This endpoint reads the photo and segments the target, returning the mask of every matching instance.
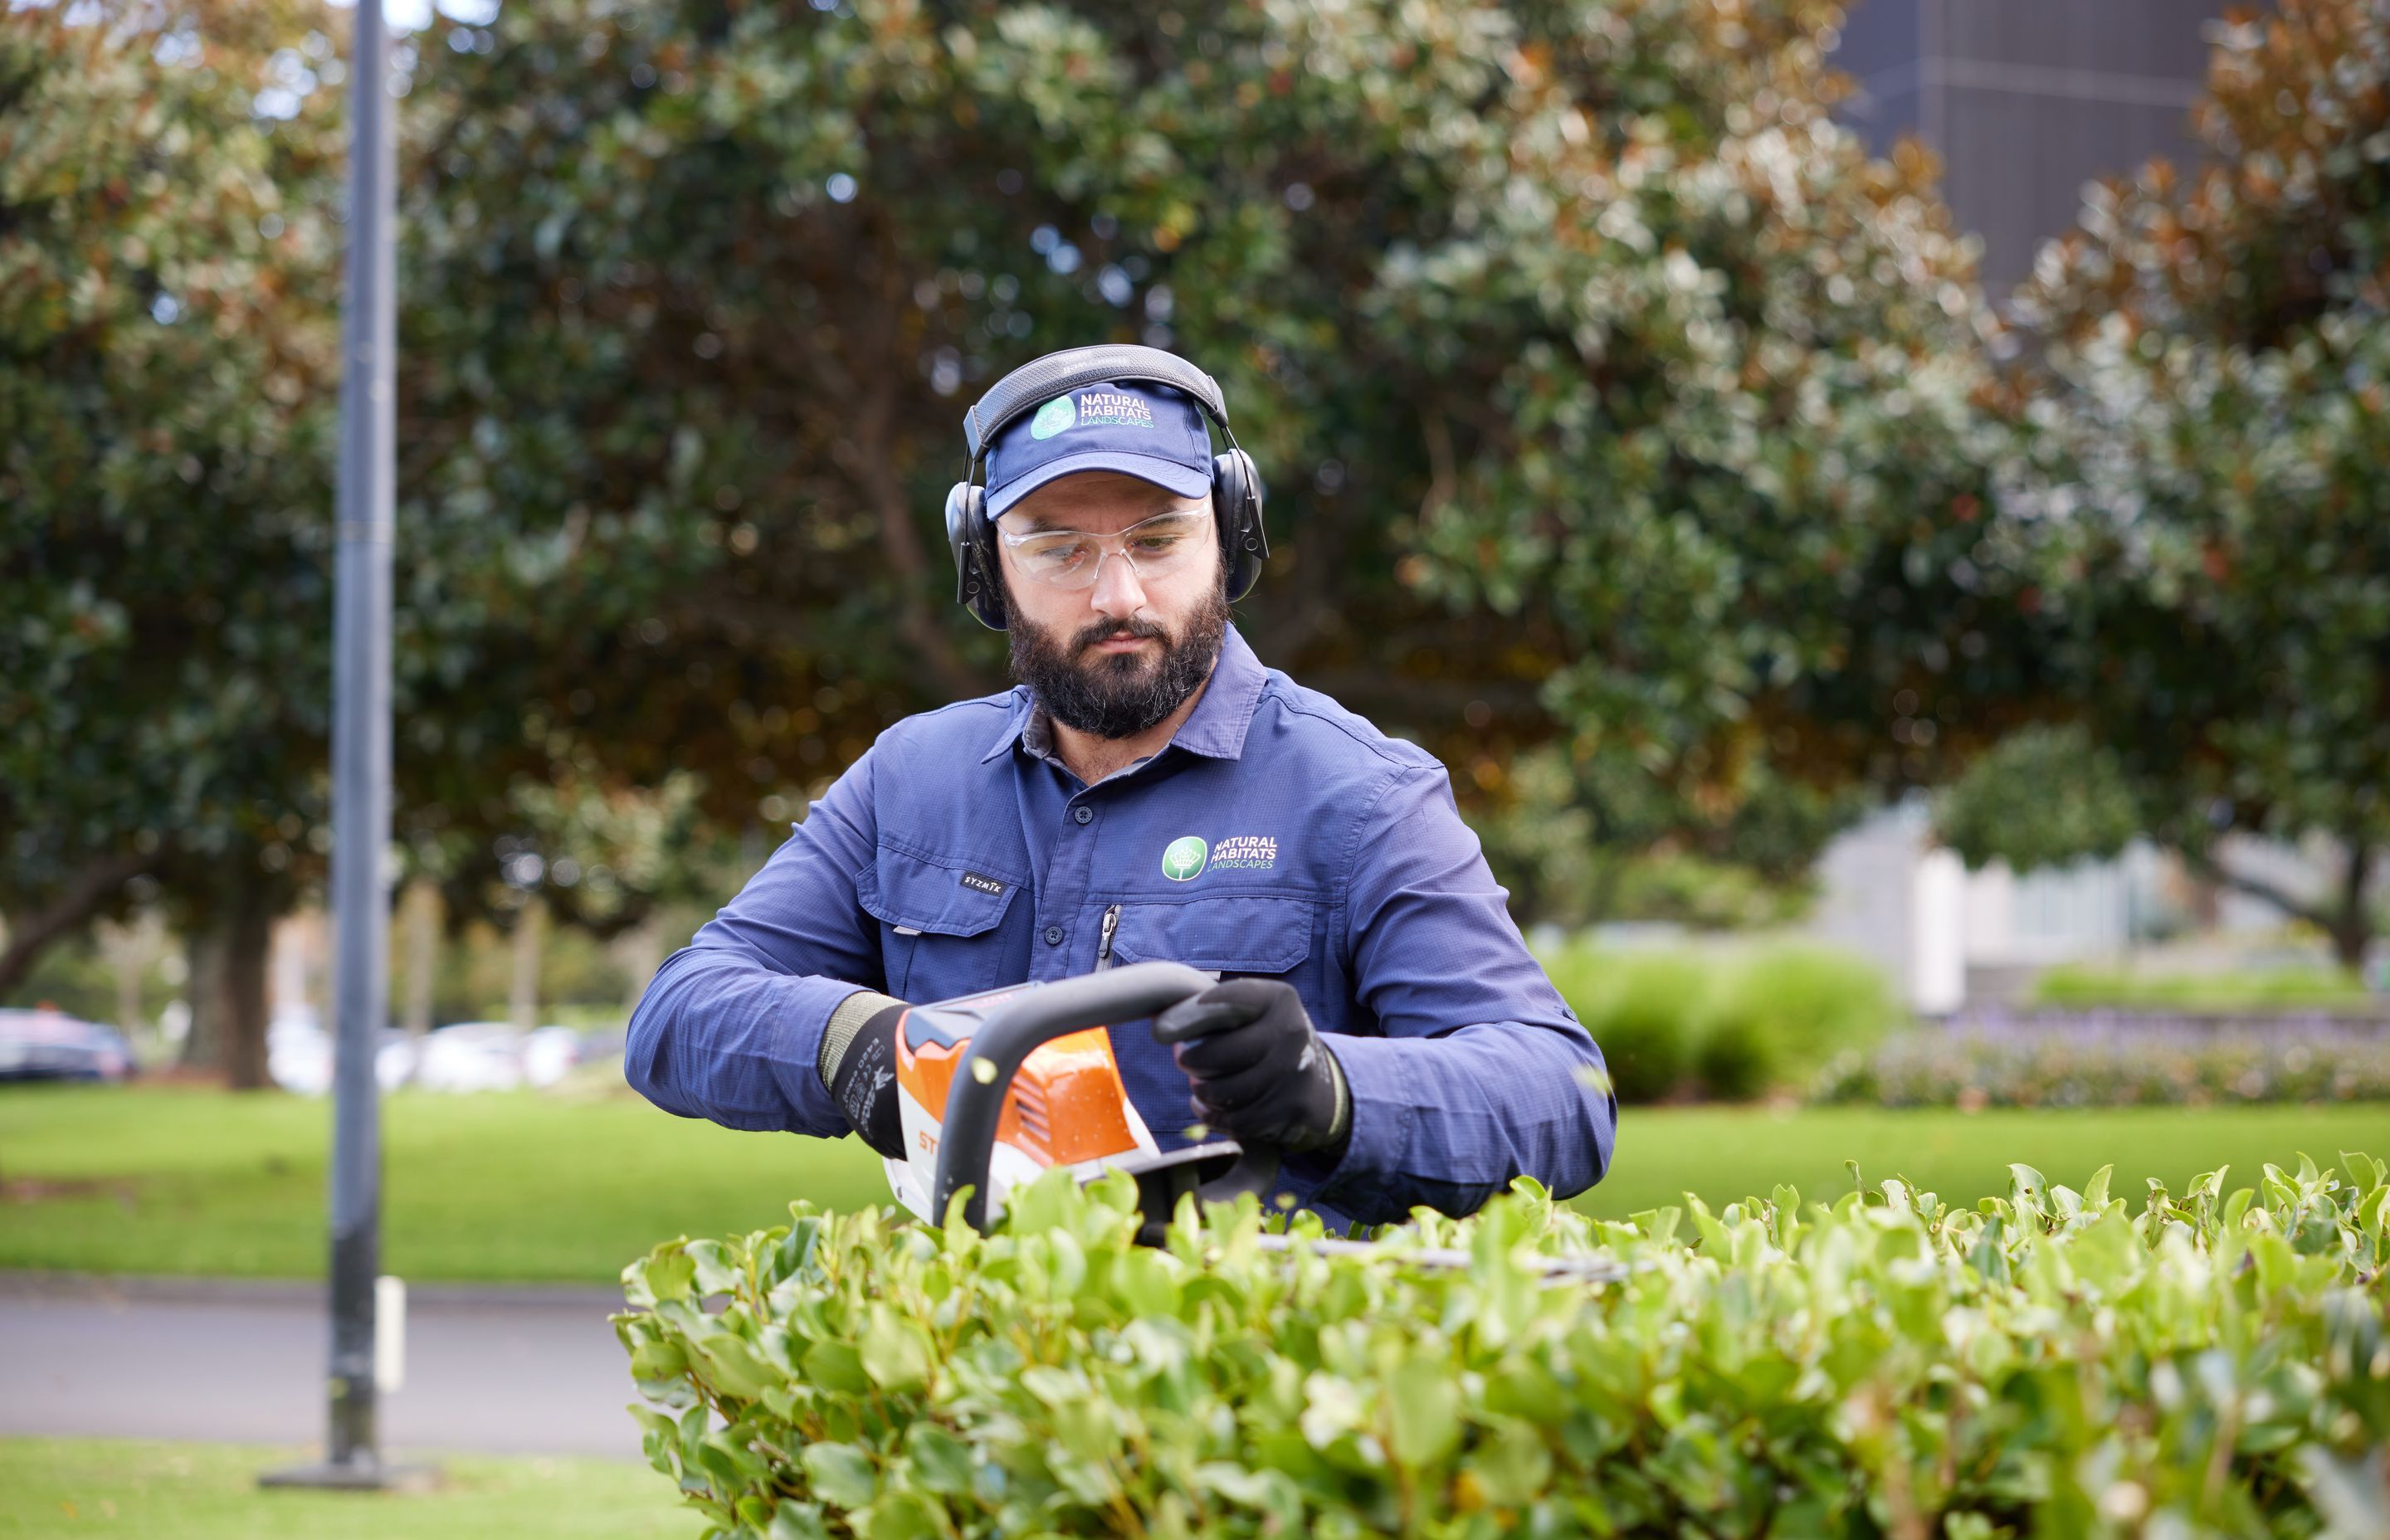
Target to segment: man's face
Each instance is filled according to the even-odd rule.
[[[1108,471],[1086,471],[1060,478],[1024,497],[996,521],[999,532],[1014,536],[1060,531],[1111,537],[1161,516],[1177,512],[1201,513],[1194,542],[1163,571],[1149,560],[1141,571],[1114,551],[1104,551],[1091,587],[1055,587],[1024,571],[1019,554],[999,539],[1013,672],[1057,722],[1103,738],[1131,738],[1166,718],[1210,675],[1228,622],[1222,562],[1208,497],[1186,498],[1137,478]]]

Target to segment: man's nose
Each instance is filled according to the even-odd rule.
[[[1122,553],[1103,552],[1089,602],[1096,611],[1109,617],[1127,619],[1146,605],[1146,596],[1131,561]]]

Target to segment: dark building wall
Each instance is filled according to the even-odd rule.
[[[2207,69],[2204,26],[2226,8],[2220,0],[1856,0],[1832,61],[1861,86],[1842,115],[1880,150],[1912,133],[1942,157],[1946,195],[1960,221],[1984,237],[1985,282],[1997,294],[2027,274],[2040,242],[2075,224],[2084,183],[2102,175],[2130,173],[2154,155],[2186,164],[2200,156],[2188,119]]]

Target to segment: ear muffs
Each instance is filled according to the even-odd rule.
[[[1226,571],[1227,597],[1232,602],[1241,599],[1253,587],[1268,552],[1263,520],[1264,487],[1248,454],[1235,447],[1214,457],[1211,491]]]
[[[957,600],[988,628],[999,631],[1007,629],[1007,614],[989,522],[983,516],[983,490],[971,481],[957,482],[948,493],[944,507],[944,520],[949,545],[957,574]]]
[[[1227,596],[1232,602],[1251,592],[1268,552],[1263,521],[1264,489],[1250,456],[1236,444],[1218,384],[1189,362],[1164,351],[1133,344],[1101,344],[1050,354],[1020,366],[1005,377],[965,415],[965,433],[970,458],[967,479],[950,488],[944,509],[947,536],[957,576],[957,598],[990,629],[1006,630],[1007,614],[994,535],[979,480],[988,445],[1008,423],[1059,393],[1100,380],[1124,379],[1169,386],[1185,392],[1220,431],[1229,448],[1213,459],[1211,492],[1225,567]]]

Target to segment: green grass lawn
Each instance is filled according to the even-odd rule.
[[[670,1482],[642,1465],[585,1459],[462,1457],[440,1460],[441,1486],[425,1494],[369,1494],[258,1489],[259,1471],[313,1457],[302,1451],[216,1444],[109,1440],[0,1439],[0,1540],[173,1536],[177,1540],[521,1540],[521,1536],[569,1535],[577,1540],[692,1540],[704,1521],[678,1504]]]
[[[633,1097],[400,1094],[385,1102],[385,1266],[412,1278],[613,1281],[623,1264],[661,1238],[726,1233],[780,1223],[792,1198],[847,1207],[887,1199],[877,1160],[856,1141],[740,1134],[664,1114]],[[189,1087],[43,1087],[0,1089],[0,1267],[289,1277],[321,1275],[329,1104],[272,1093],[238,1097]],[[1695,1191],[1717,1204],[1789,1181],[1815,1200],[1845,1191],[1849,1159],[1870,1182],[1897,1174],[1957,1201],[2006,1191],[2008,1161],[2026,1161],[2069,1186],[2113,1161],[2115,1192],[2138,1200],[2147,1175],[2179,1188],[2193,1174],[2229,1163],[2245,1184],[2265,1161],[2294,1162],[2302,1150],[2331,1165],[2344,1149],[2390,1155],[2390,1104],[2086,1111],[1720,1108],[1626,1110],[1613,1174],[1582,1201],[1589,1211],[1615,1217]]]

